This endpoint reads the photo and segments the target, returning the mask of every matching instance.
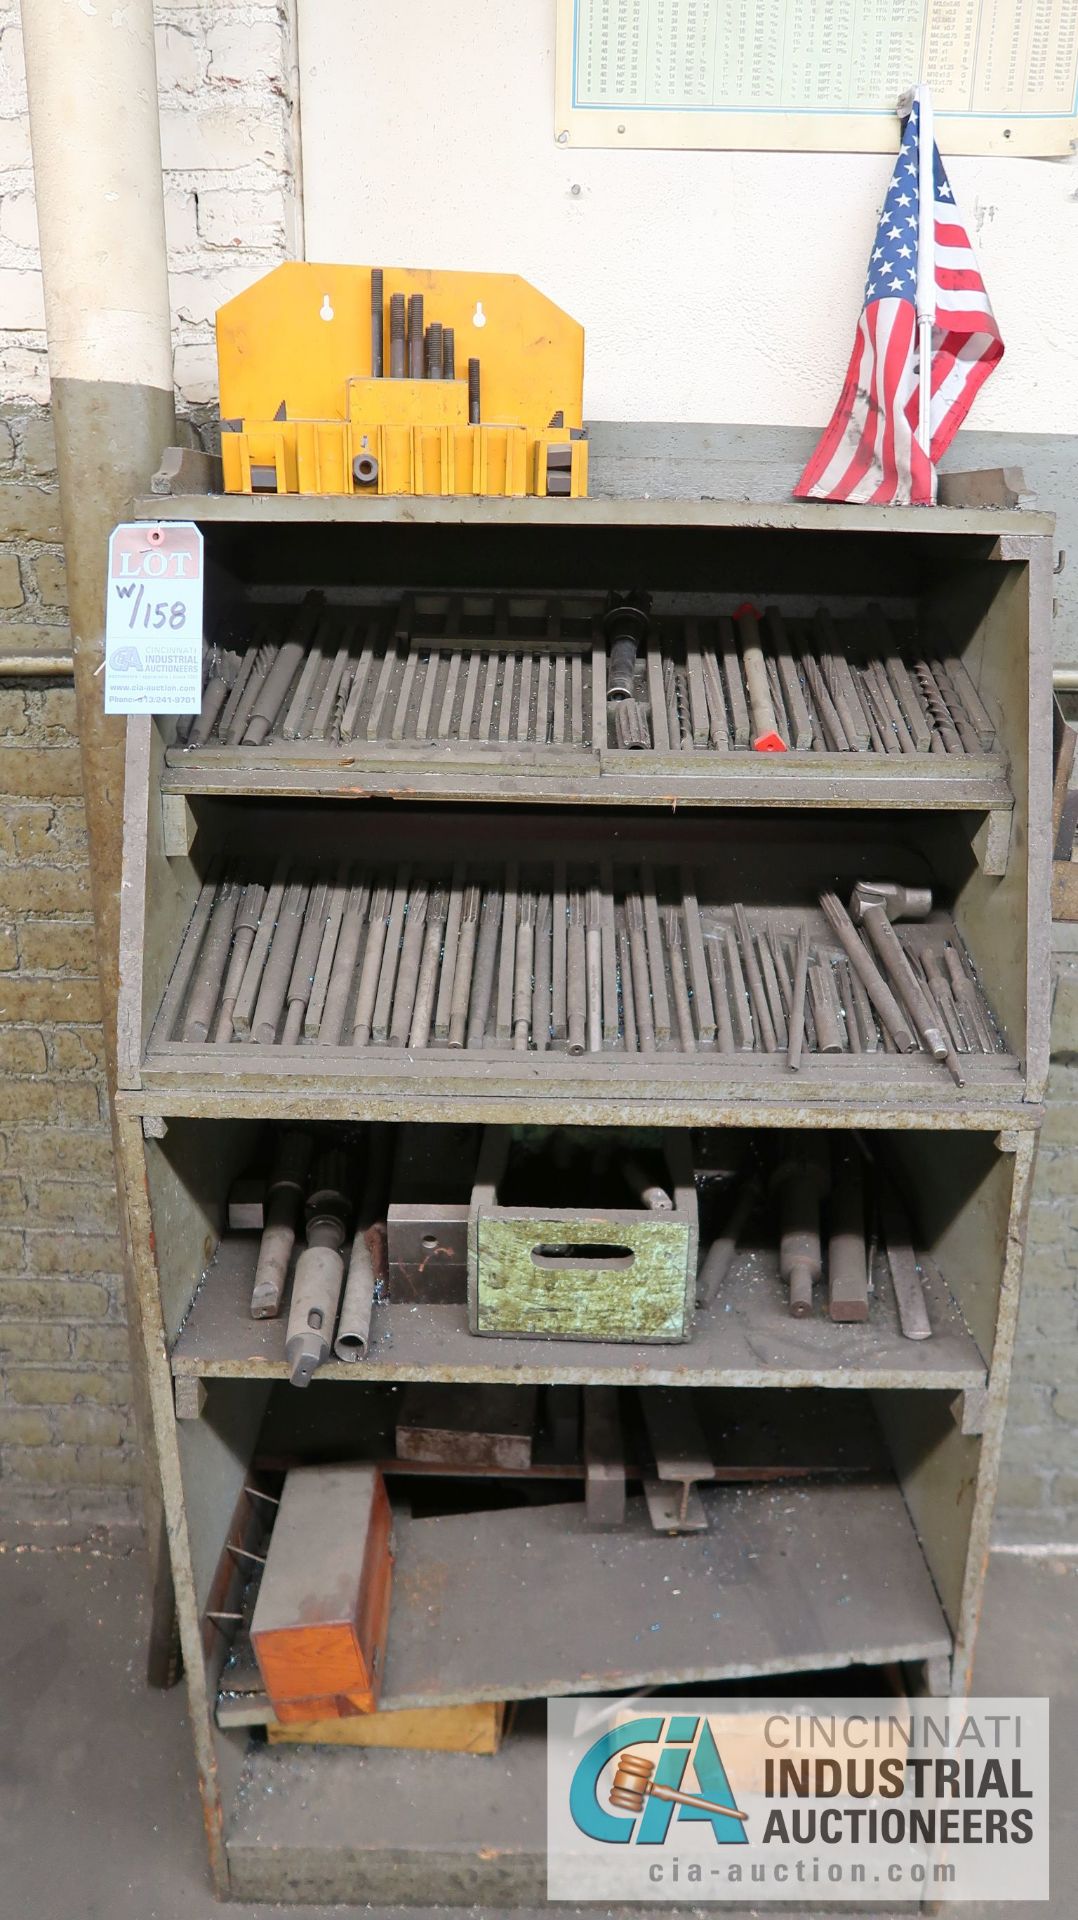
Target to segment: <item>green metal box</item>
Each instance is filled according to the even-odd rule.
[[[688,1133],[669,1130],[611,1133],[590,1129],[591,1140],[602,1134],[607,1154],[604,1172],[596,1179],[595,1200],[561,1207],[545,1204],[545,1193],[564,1190],[556,1165],[543,1171],[536,1130],[497,1127],[485,1132],[470,1209],[468,1272],[470,1326],[476,1334],[538,1338],[643,1343],[684,1342],[692,1336],[698,1241],[697,1203]],[[620,1170],[627,1165],[648,1168],[673,1205],[662,1209],[605,1203],[626,1186]]]

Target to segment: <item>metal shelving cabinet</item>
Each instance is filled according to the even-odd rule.
[[[713,1556],[705,1585],[690,1541],[606,1535],[601,1568],[564,1509],[530,1509],[524,1534],[502,1513],[501,1554],[468,1555],[448,1522],[403,1538],[390,1653],[422,1700],[424,1673],[441,1672],[441,1697],[506,1697],[550,1691],[549,1593],[586,1581],[597,1602],[557,1628],[579,1656],[577,1686],[731,1677],[906,1660],[931,1690],[968,1686],[1006,1403],[1032,1165],[1047,1067],[1051,521],[1030,514],[634,501],[359,501],[205,496],[144,501],[141,517],[197,520],[206,536],[209,620],[272,621],[314,587],[352,627],[406,597],[442,621],[448,596],[487,596],[494,615],[483,658],[506,653],[516,597],[557,608],[559,637],[596,590],[643,580],[666,619],[705,619],[749,595],[779,606],[791,624],[826,613],[844,642],[875,602],[896,632],[942,636],[974,683],[992,732],[965,755],[711,752],[613,754],[605,737],[601,647],[577,636],[564,682],[575,718],[553,752],[492,726],[482,743],[408,723],[413,668],[390,620],[371,644],[400,725],[368,724],[347,742],[271,738],[263,748],[180,743],[174,721],[129,721],[119,1021],[119,1113],[125,1201],[137,1273],[205,1823],[217,1888],[238,1898],[533,1904],[543,1893],[543,1743],[526,1716],[499,1758],[269,1747],[215,1723],[215,1693],[228,1645],[211,1618],[236,1590],[226,1547],[252,1537],[249,1465],[260,1432],[286,1393],[282,1323],[249,1320],[250,1247],[222,1234],[227,1188],[265,1120],[454,1120],[675,1126],[856,1129],[882,1134],[918,1198],[921,1234],[941,1277],[932,1295],[934,1339],[907,1343],[885,1297],[864,1329],[788,1318],[779,1291],[730,1278],[723,1305],[684,1346],[650,1348],[472,1338],[463,1307],[378,1306],[370,1354],[360,1367],[325,1366],[304,1402],[308,1432],[329,1447],[367,1383],[448,1380],[830,1390],[873,1410],[891,1458],[887,1479],[710,1490]],[[615,842],[633,858],[687,858],[750,903],[892,867],[939,882],[1004,1036],[995,1052],[967,1058],[963,1088],[923,1055],[809,1055],[796,1076],[775,1055],[659,1052],[643,1064],[616,1044],[588,1058],[557,1051],[189,1045],[176,1038],[178,957],[215,857],[258,864],[287,844],[340,859],[359,821],[389,852],[481,830],[518,851],[553,831],[587,856]],[[618,1593],[637,1592],[650,1620],[663,1602],[656,1546],[698,1601],[634,1657],[634,1614],[618,1625]],[[422,643],[428,661],[445,624]]]

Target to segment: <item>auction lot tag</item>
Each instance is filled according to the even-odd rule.
[[[203,537],[197,526],[187,522],[119,524],[110,536],[105,629],[105,714],[151,713],[177,715],[198,714],[202,697],[203,597]]]

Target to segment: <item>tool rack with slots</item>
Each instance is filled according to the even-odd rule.
[[[205,497],[148,500],[142,517],[197,520],[208,560],[206,705],[195,723],[129,722],[119,1033],[122,1154],[209,1847],[218,1888],[242,1899],[459,1901],[509,1907],[543,1897],[543,1744],[524,1711],[501,1756],[279,1749],[214,1711],[240,1584],[235,1556],[261,1533],[251,1475],[266,1452],[317,1460],[355,1430],[352,1396],[418,1380],[700,1389],[739,1409],[814,1389],[883,1434],[887,1466],[872,1476],[708,1488],[709,1573],[640,1517],[600,1543],[559,1507],[484,1514],[473,1526],[402,1520],[385,1704],[519,1699],[612,1686],[902,1661],[929,1688],[967,1687],[1006,1403],[1029,1186],[1047,1064],[1051,521],[1029,514],[630,501],[358,501]],[[687,1344],[653,1347],[472,1337],[463,1306],[381,1303],[362,1365],[326,1364],[304,1398],[286,1387],[283,1322],[250,1320],[251,1246],[224,1231],[226,1191],[265,1122],[360,1120],[861,1130],[885,1143],[917,1199],[935,1337],[904,1341],[885,1289],[865,1327],[789,1319],[768,1246],[734,1263],[719,1312],[702,1312]],[[898,1054],[848,1005],[838,1046],[807,1045],[798,1071],[731,1022],[735,908],[779,972],[804,921],[841,1007],[852,983],[829,944],[817,896],[870,878],[935,887],[932,917],[897,931],[919,965],[945,962],[969,1012],[960,1084],[923,1051]],[[322,885],[394,956],[413,905],[434,965],[426,1018],[380,975],[368,1010],[354,987],[336,1009],[279,1003],[242,1038],[220,1004],[195,1021],[190,998],[200,944],[216,905],[275,884],[301,902]],[[604,595],[634,581],[653,593],[655,639],[638,664],[637,725],[616,730],[605,703]],[[452,920],[489,906],[491,989],[485,1016],[450,1041]],[[594,1021],[574,1037],[558,1000],[557,925],[593,914],[604,965]],[[766,638],[781,755],[751,752],[742,716],[746,605]],[[297,631],[303,642],[275,723],[249,729],[259,685]],[[548,988],[536,945],[531,1003],[513,1005],[513,938],[534,913],[534,940],[552,938]],[[621,1573],[552,1640],[543,1595],[604,1580],[599,1560]],[[695,1602],[677,1617],[662,1608],[670,1570]],[[841,722],[852,680],[867,739]]]

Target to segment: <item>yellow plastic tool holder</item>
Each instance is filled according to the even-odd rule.
[[[385,354],[389,353],[388,318],[391,294],[423,294],[426,320],[454,328],[457,366],[463,376],[469,357],[480,358],[483,425],[467,424],[467,380],[372,379],[356,371],[370,364],[370,268],[288,261],[218,310],[217,335],[222,417],[241,429],[221,434],[226,491],[454,493],[521,496],[538,488],[536,474],[546,471],[536,445],[556,415],[565,421],[564,431],[549,430],[551,442],[562,444],[569,428],[581,426],[584,329],[528,283],[513,275],[384,268]],[[377,480],[355,482],[352,463],[357,452],[370,453],[380,462]],[[587,455],[573,450],[571,494],[586,492]]]
[[[551,428],[536,436],[534,447],[534,468],[530,491],[540,496],[546,496],[552,492],[548,482],[548,457],[551,449],[569,449],[569,467],[559,466],[558,472],[569,472],[569,492],[559,497],[581,498],[587,496],[588,476],[588,442],[584,438],[570,439],[564,429]]]
[[[247,430],[223,433],[221,444],[226,492],[338,495],[356,493],[439,496],[458,494],[523,498],[529,491],[529,475],[535,471],[535,451],[523,426],[411,425],[336,422],[294,421],[251,424]],[[377,461],[377,478],[366,484],[354,477],[355,456],[366,453]]]

